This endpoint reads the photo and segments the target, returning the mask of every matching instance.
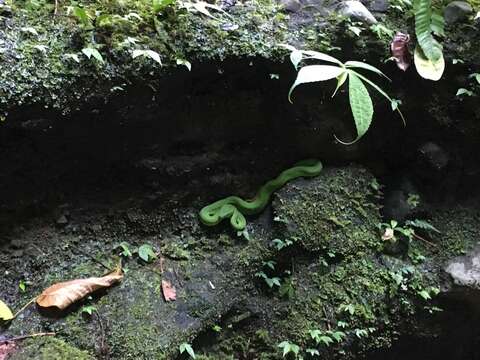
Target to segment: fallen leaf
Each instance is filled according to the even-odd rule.
[[[162,288],[163,294],[165,301],[169,302],[170,301],[175,301],[176,299],[176,292],[175,288],[170,282],[166,280],[162,280]]]
[[[0,299],[0,321],[5,321],[5,322],[13,319],[14,317],[13,313],[12,312],[8,306],[2,301]]]
[[[51,286],[45,290],[37,297],[36,302],[39,306],[44,308],[49,307],[55,307],[61,310],[66,308],[73,303],[83,298],[93,292],[100,289],[109,287],[118,282],[123,278],[123,274],[121,270],[117,270],[102,277],[95,277],[84,279],[79,279],[58,283]]]

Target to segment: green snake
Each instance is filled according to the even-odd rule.
[[[269,202],[271,195],[289,181],[301,177],[313,177],[318,175],[321,171],[323,167],[321,162],[315,159],[309,159],[297,163],[292,167],[283,171],[278,177],[265,183],[259,190],[253,200],[245,200],[237,196],[230,196],[215,202],[201,209],[199,214],[201,222],[208,226],[213,226],[218,224],[223,220],[229,218],[233,228],[238,231],[242,231],[246,226],[246,222],[245,215],[254,215],[262,212]]]

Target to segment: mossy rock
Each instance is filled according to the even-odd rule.
[[[91,360],[96,359],[87,352],[83,351],[61,340],[51,337],[46,337],[44,338],[34,338],[26,340],[20,344],[20,350],[9,357],[10,360],[63,360],[67,359],[84,360]]]
[[[376,226],[380,221],[378,205],[373,202],[375,193],[372,184],[375,178],[366,170],[359,167],[349,167],[345,168],[326,168],[316,179],[300,180],[287,186],[277,193],[273,204],[276,216],[284,231],[283,236],[298,241],[307,251],[325,251],[344,256],[355,254],[377,246],[379,239]]]

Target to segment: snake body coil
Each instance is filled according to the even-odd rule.
[[[215,202],[201,209],[199,216],[202,223],[208,226],[213,226],[219,224],[222,220],[230,218],[230,222],[233,228],[238,231],[242,231],[246,226],[246,222],[245,215],[254,215],[260,213],[267,205],[273,192],[285,185],[289,181],[301,177],[313,177],[318,175],[322,169],[322,163],[314,159],[301,161],[293,166],[293,167],[283,171],[277,178],[269,181],[262,186],[253,200],[247,201],[237,196],[230,196]]]

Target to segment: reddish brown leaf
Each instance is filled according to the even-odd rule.
[[[392,55],[395,60],[397,65],[401,70],[406,71],[410,65],[411,61],[411,56],[408,49],[408,44],[410,40],[410,36],[401,32],[397,32],[394,37],[391,43],[391,49]]]
[[[8,358],[6,357],[13,352],[16,346],[15,342],[6,342],[8,343],[0,344],[0,360],[4,360]]]
[[[163,294],[165,301],[169,302],[170,301],[175,301],[176,299],[176,292],[175,288],[170,282],[166,280],[162,280],[162,288]]]
[[[118,282],[124,277],[120,269],[105,276],[101,277],[95,277],[84,279],[78,279],[55,284],[43,291],[36,300],[37,304],[41,307],[55,307],[61,310],[66,308],[73,303],[83,298],[93,292],[100,289],[109,287]]]

